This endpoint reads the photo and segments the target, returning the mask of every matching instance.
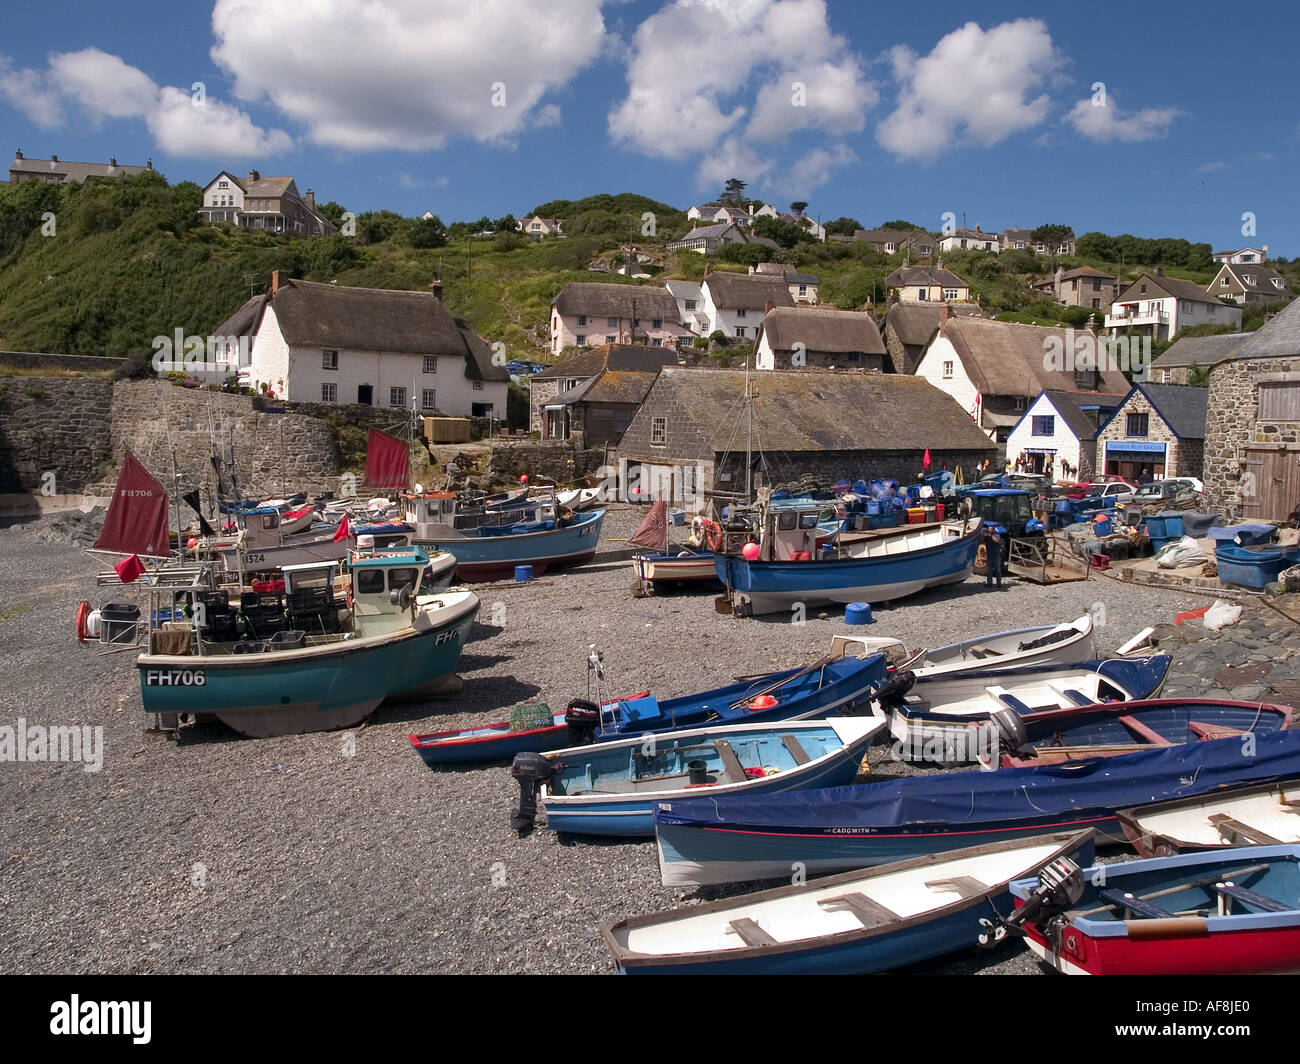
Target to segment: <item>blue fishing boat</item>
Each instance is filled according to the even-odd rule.
[[[461,511],[461,500],[451,492],[403,495],[404,520],[414,528],[413,541],[424,548],[445,550],[456,558],[458,577],[468,583],[510,578],[520,565],[531,565],[534,575],[584,564],[595,556],[605,509],[579,513],[553,505],[536,511],[536,519],[518,520],[518,511],[477,509]]]
[[[273,632],[268,639],[218,640],[205,620],[206,610],[173,608],[201,593],[197,586],[156,581],[149,590],[152,602],[148,649],[137,661],[144,710],[149,715],[211,714],[246,736],[263,737],[346,727],[360,723],[386,699],[417,697],[437,690],[455,671],[465,640],[478,611],[479,598],[463,589],[428,596],[418,590],[430,556],[418,547],[377,553],[350,553],[343,564],[343,577],[349,581],[350,610],[341,609],[334,601],[332,582],[320,590],[335,619],[318,634],[285,629],[283,607],[276,595],[267,604],[241,607]],[[156,628],[151,619],[165,615],[171,618]]]
[[[808,882],[604,924],[600,932],[622,974],[863,974],[887,971],[977,945],[991,912],[1006,918],[1011,912],[1010,882],[1037,874],[1044,867],[1065,858],[1084,865],[1093,858],[1093,832],[1085,831],[998,842],[847,873]]]
[[[428,764],[478,763],[509,758],[522,751],[544,752],[591,742],[605,742],[653,733],[661,734],[730,722],[749,724],[808,719],[866,711],[887,677],[885,656],[875,653],[862,658],[821,659],[808,666],[776,672],[701,693],[660,701],[647,691],[597,704],[585,701],[573,701],[564,713],[552,714],[552,723],[513,733],[507,720],[478,728],[407,737]]]
[[[862,601],[877,604],[892,601],[933,586],[966,580],[973,568],[982,528],[978,519],[937,522],[858,532],[839,532],[831,543],[820,542],[819,507],[770,510],[760,503],[756,524],[759,531],[758,554],[753,560],[730,553],[715,555],[716,574],[726,587],[733,613],[744,616],[790,610],[795,607]]]
[[[1060,830],[1094,828],[1104,838],[1123,842],[1115,811],[1255,783],[1300,778],[1300,733],[1286,730],[1252,737],[1249,744],[1230,738],[1035,768],[945,773],[767,798],[676,799],[657,802],[655,816],[661,871],[665,885],[733,882],[787,876],[793,862],[800,862],[808,874],[829,873],[955,849],[961,846]]]
[[[522,798],[511,824],[522,831],[532,828],[532,804],[539,794],[550,828],[557,831],[606,836],[652,836],[655,801],[699,794],[719,799],[729,795],[777,793],[850,781],[856,777],[868,746],[886,724],[880,717],[834,718],[822,721],[769,724],[730,724],[681,732],[661,737],[637,737],[543,754],[520,754],[512,765],[512,774],[520,782]]]

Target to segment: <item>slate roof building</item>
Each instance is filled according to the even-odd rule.
[[[1175,384],[1139,383],[1133,387],[1110,417],[1100,425],[1096,436],[1098,473],[1116,474],[1135,481],[1145,472],[1155,478],[1188,476],[1200,478],[1203,471],[1204,446],[1209,388]]]
[[[755,349],[755,368],[765,370],[784,368],[818,368],[870,370],[877,372],[892,372],[894,368],[873,317],[869,313],[818,308],[783,307],[773,309],[766,314],[759,328]]]
[[[892,295],[895,291],[900,302],[925,302],[968,301],[971,297],[969,284],[940,264],[933,266],[915,266],[899,268],[885,279],[885,285]]]
[[[693,250],[706,255],[710,254],[723,245],[733,243],[762,245],[776,250],[779,246],[774,240],[753,234],[748,226],[738,224],[734,222],[723,222],[694,228],[680,239],[666,242],[664,249],[668,252],[679,250]]]
[[[1217,297],[1191,281],[1168,277],[1158,272],[1143,274],[1122,290],[1105,319],[1105,327],[1117,335],[1122,331],[1129,335],[1149,336],[1154,340],[1172,339],[1181,330],[1201,324],[1224,325],[1240,329],[1242,316],[1240,308],[1221,302]]]
[[[1006,443],[1006,456],[1015,468],[1037,474],[1049,473],[1056,479],[1090,480],[1097,474],[1096,453],[1096,438],[1100,423],[1110,416],[1125,398],[1123,394],[1107,395],[1094,392],[1080,392],[1051,389],[1042,391],[1029,405],[1025,413],[1009,432]]]
[[[1285,279],[1274,269],[1256,264],[1243,264],[1225,263],[1207,289],[1212,296],[1231,299],[1239,305],[1290,300],[1294,295],[1286,286]]]
[[[1205,504],[1230,517],[1276,522],[1287,520],[1300,506],[1300,299],[1291,303],[1257,331],[1246,336],[1238,348],[1211,369],[1205,451]]]
[[[530,431],[540,432],[542,439],[570,439],[580,436],[591,446],[616,441],[631,419],[625,404],[631,403],[634,411],[660,370],[686,357],[670,347],[653,347],[610,344],[583,350],[528,377],[530,404]]]
[[[1108,312],[1117,292],[1117,277],[1094,268],[1086,266],[1068,270],[1060,267],[1053,276],[1030,286],[1034,289],[1047,295],[1063,305],[1090,307],[1098,311],[1099,321]]]
[[[856,230],[852,239],[868,242],[887,255],[904,254],[910,257],[927,257],[933,255],[937,247],[937,240],[928,233],[908,230],[871,229],[873,230]]]
[[[996,446],[975,427],[968,414],[949,397],[917,377],[818,370],[774,371],[751,376],[753,447],[750,466],[755,486],[787,483],[809,475],[831,484],[838,479],[880,476],[914,478],[921,469],[925,449],[930,448],[933,468],[963,469],[968,476],[986,460],[996,457]],[[620,484],[627,495],[639,487],[645,497],[695,501],[703,490],[745,491],[747,420],[744,397],[747,377],[743,371],[667,366],[659,375],[619,443]]]
[[[1254,334],[1233,332],[1208,336],[1180,337],[1162,354],[1151,363],[1146,375],[1148,379],[1156,383],[1179,384],[1190,384],[1189,375],[1194,366],[1207,371],[1227,359]]]
[[[247,303],[226,324],[233,329],[247,315],[256,314],[249,367],[240,371],[240,381],[284,399],[318,403],[360,404],[458,416],[505,417],[509,375],[506,366],[495,364],[492,347],[463,320],[452,317],[434,291],[408,291],[349,287],[287,279],[276,270],[269,294]]]
[[[246,178],[240,178],[227,171],[220,172],[203,190],[203,200],[198,212],[205,222],[227,222],[249,228],[314,237],[334,234],[338,229],[316,209],[314,193],[311,189],[300,195],[293,177],[265,177],[253,169]]]
[[[89,177],[103,177],[114,178],[152,171],[152,159],[143,166],[135,165],[120,165],[115,158],[110,158],[107,163],[60,160],[56,154],[48,158],[27,158],[20,149],[16,152],[9,169],[9,182],[14,185],[24,180],[33,179],[54,183],[83,183]]]

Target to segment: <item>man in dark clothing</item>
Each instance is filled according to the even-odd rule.
[[[1149,467],[1143,467],[1142,471],[1138,479],[1140,485],[1147,485],[1153,483],[1153,479]]]
[[[1000,525],[985,525],[984,540],[986,559],[986,586],[993,586],[995,578],[998,587],[1002,588],[1002,566],[1003,534],[1005,530]]]

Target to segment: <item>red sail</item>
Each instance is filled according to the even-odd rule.
[[[372,489],[407,488],[409,480],[409,456],[407,442],[376,429],[369,429],[364,481],[365,486]]]
[[[646,517],[628,540],[629,544],[655,550],[666,550],[668,539],[667,516],[667,503],[663,499],[654,503]]]
[[[170,553],[168,526],[168,498],[163,486],[131,452],[126,451],[109,510],[93,549],[113,553],[165,559]]]

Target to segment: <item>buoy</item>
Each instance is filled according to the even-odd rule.
[[[190,537],[187,541],[187,547],[192,550],[198,546],[198,539],[194,537]]]
[[[870,604],[863,602],[855,602],[847,605],[845,611],[845,623],[849,625],[864,625],[873,623]]]
[[[520,476],[520,483],[525,485],[528,481],[528,475],[524,474]]]
[[[750,542],[745,544],[742,549],[742,555],[745,560],[753,562],[757,560],[760,553],[760,549],[757,543]]]
[[[770,695],[765,694],[757,696],[749,702],[748,706],[749,712],[755,712],[768,709],[775,707],[778,703],[777,699]]]

